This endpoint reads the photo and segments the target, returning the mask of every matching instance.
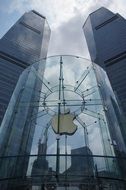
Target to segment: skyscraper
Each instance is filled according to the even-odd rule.
[[[104,68],[106,71],[110,80],[113,90],[114,90],[118,97],[122,107],[125,115],[126,115],[126,92],[125,88],[126,74],[126,26],[126,20],[119,14],[115,14],[103,7],[102,7],[89,15],[83,27],[84,32],[86,39],[92,62],[93,61]]]
[[[36,61],[37,61],[42,58],[46,57],[47,53],[49,40],[50,36],[50,29],[48,24],[46,18],[37,12],[33,10],[29,12],[24,14],[10,29],[2,38],[0,41],[0,123],[1,123],[7,108],[9,102],[16,85],[19,77],[23,70]],[[43,64],[43,72],[44,70],[45,64],[44,66]]]
[[[125,62],[126,58],[126,40],[125,36],[126,30],[126,21],[121,15],[112,13],[112,12],[107,9],[103,7],[101,7],[101,8],[90,14],[85,22],[83,28],[87,43],[92,62],[93,61],[99,65],[103,68],[104,68],[107,73],[113,89],[115,93],[122,109],[126,117],[126,92],[125,88],[126,72],[126,66]],[[123,117],[121,120],[118,118],[123,136],[124,136],[125,142],[126,144],[126,129],[125,127],[122,123]],[[120,114],[122,114],[122,112],[120,109]],[[115,108],[115,112],[119,112],[116,110]],[[113,100],[112,103],[113,105]]]

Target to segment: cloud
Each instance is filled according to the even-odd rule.
[[[70,16],[60,22],[61,23],[56,25],[58,26],[55,28],[52,27],[52,31],[49,49],[49,54],[47,55],[64,54],[70,54],[77,55],[90,59],[90,57],[87,46],[85,38],[83,32],[82,27],[86,19],[90,13],[96,10],[102,6],[104,6],[108,8],[114,12],[123,12],[124,15],[125,11],[121,3],[118,2],[116,0],[116,4],[113,0],[111,1],[106,0],[102,1],[99,1],[95,0],[95,3],[92,3],[92,1],[88,1],[88,3],[83,1],[79,1],[78,6],[74,7],[73,16],[70,17]],[[118,4],[119,3],[119,9],[117,9],[118,5]]]
[[[89,56],[87,48],[86,43],[82,29],[83,22],[83,18],[81,14],[79,14],[71,18],[68,22],[64,22],[58,27],[52,30],[52,32],[49,49],[49,55],[60,54],[67,54],[78,55],[86,57],[90,57]]]
[[[68,1],[60,0],[31,0],[29,4],[29,0],[19,0],[21,1],[15,0],[11,0],[9,6],[8,4],[8,9],[5,10],[11,13],[15,11],[20,12],[21,14],[31,9],[34,9],[38,11],[42,14],[46,16],[52,28],[54,28],[60,25],[63,25],[61,24],[68,21],[72,18],[75,17],[78,13],[83,15],[84,18],[88,16],[88,14],[94,11],[102,6],[109,8],[114,11],[121,12],[126,15],[124,7],[125,0],[117,0],[116,2],[113,0],[100,0],[102,1],[96,0],[66,0]]]
[[[11,0],[9,6],[8,4],[8,9],[4,9],[7,11],[11,14],[15,12],[19,12],[21,16],[23,13],[32,9],[34,9],[39,12],[46,17],[52,30],[50,43],[49,47],[48,56],[58,54],[73,54],[82,56],[90,59],[90,58],[84,35],[82,29],[82,27],[85,21],[89,14],[102,6],[106,7],[114,12],[118,12],[124,16],[125,17],[126,17],[125,6],[124,7],[125,1],[125,0],[91,0],[66,0],[68,1],[60,0],[31,0],[29,3],[29,0]]]
[[[16,0],[12,0],[9,6],[9,7],[8,11],[11,13],[15,11],[19,11],[21,13],[31,9],[35,9],[46,16],[48,19],[51,25],[51,27],[55,27],[59,26],[62,22],[67,21],[73,17],[76,13],[77,12],[81,12],[82,8],[83,6],[85,10],[88,7],[92,0],[86,1],[88,0],[81,0],[83,1],[77,0],[70,0],[66,1],[62,0],[42,0],[44,1],[38,0],[31,0],[29,4],[29,0],[22,0],[20,1]]]

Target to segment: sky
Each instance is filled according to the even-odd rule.
[[[46,17],[50,26],[51,30],[51,37],[49,47],[48,56],[52,55],[63,54],[71,54],[81,56],[86,58],[90,58],[87,47],[85,38],[82,29],[83,24],[90,13],[103,6],[109,9],[115,13],[119,13],[126,18],[126,14],[125,7],[126,0],[0,0],[0,39],[8,30],[24,13],[29,11],[33,9],[37,11]],[[93,138],[97,136],[97,130],[94,134]],[[56,68],[53,69],[56,71]]]
[[[48,56],[52,55],[61,54],[72,54],[80,56],[87,58],[90,58],[87,47],[86,42],[82,29],[83,24],[90,13],[103,6],[109,9],[115,13],[119,13],[126,18],[125,4],[126,2],[125,0],[4,0],[0,0],[0,37],[1,38],[16,21],[21,17],[23,13],[33,9],[37,11],[46,17],[50,26],[51,30],[51,37],[49,47]]]

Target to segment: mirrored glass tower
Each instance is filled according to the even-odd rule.
[[[119,109],[117,100],[113,92],[107,76],[104,70],[94,63],[82,58],[74,56],[64,56],[60,55],[47,58],[35,63],[26,69],[21,75],[10,102],[0,130],[0,182],[1,188],[6,190],[15,189],[41,190],[42,189],[70,189],[81,190],[86,189],[90,190],[108,188],[108,190],[125,190],[125,157],[122,156],[126,153],[125,146],[120,129],[120,124],[118,120],[119,115],[114,111]],[[42,72],[43,66],[46,62],[46,68],[44,78]]]
[[[89,15],[87,19],[84,24],[83,29],[86,39],[89,51],[91,58],[91,60],[105,69],[110,80],[110,82],[114,91],[118,98],[119,103],[121,106],[126,117],[126,92],[125,88],[126,74],[126,39],[125,35],[126,31],[126,20],[119,14],[115,14],[107,9],[103,7],[102,7]],[[122,132],[124,135],[125,141],[126,143],[126,126],[124,129],[122,126]]]
[[[7,108],[9,102],[17,82],[19,77],[23,70],[36,61],[47,56],[48,45],[50,37],[50,30],[49,26],[45,17],[41,15],[37,12],[33,10],[32,11],[25,13],[10,29],[2,38],[0,41],[0,125],[3,118]],[[45,64],[44,66],[43,64],[43,72],[44,70]]]

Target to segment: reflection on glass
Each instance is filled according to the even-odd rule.
[[[55,56],[42,60],[25,70],[21,76],[10,102],[6,115],[2,124],[0,141],[1,153],[0,172],[1,170],[0,178],[3,179],[13,177],[16,181],[15,185],[8,180],[7,183],[1,183],[5,189],[18,188],[23,184],[23,188],[34,189],[58,189],[67,188],[71,184],[71,188],[82,189],[87,187],[90,189],[96,189],[97,186],[104,185],[106,176],[112,179],[125,178],[122,162],[124,164],[125,160],[120,161],[119,156],[124,156],[126,151],[116,114],[114,110],[117,103],[114,95],[104,71],[93,63],[87,60],[78,57],[70,56]],[[46,62],[46,69],[43,78],[43,62]],[[113,97],[115,103],[114,108],[110,97]],[[109,183],[114,190],[113,180]],[[117,184],[119,188],[123,186],[119,181]]]

